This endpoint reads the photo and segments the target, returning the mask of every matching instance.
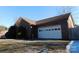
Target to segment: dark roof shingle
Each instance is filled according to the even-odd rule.
[[[70,15],[70,13],[65,13],[67,14],[64,14],[57,16],[44,19],[38,21],[34,21],[24,17],[20,17],[16,22],[16,24],[18,24],[19,25],[22,19],[23,21],[24,19],[24,21],[29,23],[31,25],[37,25],[49,22],[54,21],[61,20],[61,19],[65,20],[63,19],[68,19],[68,18]]]

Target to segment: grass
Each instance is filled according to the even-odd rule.
[[[35,41],[26,41],[26,40],[12,40],[12,39],[11,40],[9,39],[7,40],[6,38],[5,40],[0,40],[0,53],[26,53],[27,51],[28,53],[36,53],[39,52],[41,48],[41,49],[45,47],[48,49],[49,52],[54,52],[54,53],[57,52],[58,54],[59,52],[65,52],[65,48],[69,41],[62,41],[62,40],[59,40],[58,41],[57,40],[55,41],[55,40],[44,40],[44,41],[40,41],[40,40],[39,41],[36,41],[36,40]],[[56,44],[58,44],[57,47]],[[55,44],[53,45],[53,44]],[[60,44],[60,45],[59,44]],[[55,46],[54,46],[55,45]],[[59,46],[58,45],[59,45]]]

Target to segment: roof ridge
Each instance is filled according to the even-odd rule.
[[[47,18],[37,21],[36,20],[36,24],[38,24],[43,23],[47,21],[47,22],[50,21],[52,21],[58,18],[63,18],[61,17],[62,15],[64,19],[65,18],[70,17],[68,16],[72,13],[65,13],[67,14],[63,14],[56,16]],[[67,17],[64,17],[65,16]],[[49,19],[50,19],[51,20],[49,20]]]

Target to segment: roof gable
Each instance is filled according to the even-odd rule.
[[[20,25],[22,20],[31,25],[36,25],[35,21],[29,19],[24,17],[20,17],[20,19],[19,17],[15,24],[19,25],[19,23]]]

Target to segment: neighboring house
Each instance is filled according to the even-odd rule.
[[[37,21],[33,21],[23,17],[20,17],[13,26],[14,27],[13,30],[11,27],[9,30],[6,34],[6,38],[7,36],[9,38],[8,36],[12,34],[11,33],[12,31],[15,36],[15,38],[19,38],[30,39],[72,39],[73,36],[72,31],[73,33],[72,29],[74,28],[74,22],[72,17],[70,13],[66,13],[68,14],[65,14],[57,16],[44,19]],[[10,34],[7,35],[8,32]],[[11,38],[13,37],[10,37],[10,39]],[[10,30],[11,28],[12,30]]]

